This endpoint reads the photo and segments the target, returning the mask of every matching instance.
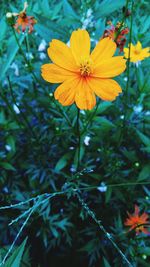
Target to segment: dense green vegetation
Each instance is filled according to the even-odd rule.
[[[58,39],[66,43],[69,41],[72,31],[79,28],[86,28],[90,35],[92,42],[92,49],[103,35],[105,30],[110,28],[108,21],[115,25],[119,22],[130,30],[125,36],[127,40],[125,47],[130,43],[136,44],[139,40],[143,48],[149,47],[150,33],[149,1],[144,0],[139,1],[88,0],[84,1],[74,0],[40,0],[31,0],[26,11],[28,16],[34,16],[37,22],[34,26],[34,31],[28,34],[28,30],[18,33],[13,26],[17,17],[6,18],[6,13],[18,13],[23,10],[24,1],[0,1],[0,27],[1,31],[0,38],[0,161],[0,207],[7,206],[0,210],[0,261],[4,263],[0,266],[11,267],[23,267],[27,266],[50,267],[64,266],[117,267],[123,266],[148,267],[150,263],[150,234],[141,233],[137,234],[135,227],[130,232],[128,227],[124,224],[128,216],[127,212],[134,214],[135,203],[139,208],[141,214],[150,212],[150,167],[149,163],[150,141],[150,96],[149,92],[150,84],[149,72],[150,62],[149,57],[142,60],[137,64],[127,61],[127,68],[121,75],[116,78],[124,92],[112,102],[103,101],[98,98],[96,106],[91,110],[78,111],[75,104],[65,107],[55,100],[53,93],[57,85],[46,82],[41,76],[41,65],[51,62],[46,52],[51,39]],[[124,55],[118,48],[115,55]],[[148,230],[148,223],[143,227]]]

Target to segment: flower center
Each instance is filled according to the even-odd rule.
[[[80,68],[79,66],[81,76],[84,76],[85,77],[90,75],[92,71],[91,63],[92,65],[92,63],[90,59],[85,59],[87,60],[83,60],[80,64]]]
[[[136,49],[135,52],[136,56],[138,54],[140,54],[141,50],[140,49]]]

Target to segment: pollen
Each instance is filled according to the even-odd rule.
[[[85,60],[83,60],[80,64],[80,72],[81,76],[84,76],[85,77],[90,75],[92,71],[91,62],[91,60],[89,59]]]

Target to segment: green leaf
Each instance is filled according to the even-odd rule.
[[[27,238],[26,238],[19,247],[15,249],[13,253],[8,259],[5,264],[5,267],[21,267],[21,262],[25,247],[27,240]]]
[[[6,141],[9,146],[11,147],[11,151],[14,152],[16,151],[15,146],[15,141],[13,136],[8,136]]]
[[[103,259],[104,267],[111,267],[109,263],[108,262],[104,256]]]
[[[102,114],[104,112],[111,106],[113,105],[111,104],[113,103],[104,101],[100,103],[96,113],[98,114]]]
[[[0,73],[0,80],[2,80],[2,79],[10,66],[16,55],[19,49],[18,45],[17,44],[14,36],[12,36],[11,38],[10,36],[9,44],[7,49],[7,53],[6,57],[7,59],[3,66],[3,67]],[[19,42],[21,45],[25,37],[25,35],[22,35],[19,41]]]
[[[16,171],[16,170],[10,163],[6,162],[0,162],[0,166],[5,169],[8,170]]]
[[[37,24],[39,25],[36,25],[36,29],[39,35],[48,42],[49,42],[53,39],[58,38],[58,34],[46,26],[45,26],[41,24]]]
[[[112,188],[110,187],[109,186],[105,194],[105,202],[108,203],[109,203],[110,200],[112,195]]]
[[[100,127],[104,130],[109,130],[114,127],[116,126],[111,122],[111,121],[104,117],[98,117],[98,116],[94,118],[94,121],[98,123]]]
[[[55,171],[58,172],[64,168],[67,164],[70,157],[70,153],[68,153],[66,154],[60,158],[55,167]]]
[[[77,14],[75,12],[72,7],[67,0],[63,0],[63,5],[64,15],[67,16],[72,16],[78,18]]]
[[[138,179],[138,181],[140,181],[148,179],[150,175],[150,165],[148,164],[144,166],[139,174]]]
[[[4,111],[0,111],[0,124],[2,124],[2,125],[6,123],[6,121]]]
[[[150,152],[150,138],[144,134],[142,133],[138,130],[136,131],[139,137],[143,143],[146,147],[144,150],[147,150],[145,151]]]
[[[119,9],[123,7],[124,6],[126,1],[125,0],[115,1],[109,0],[105,0],[103,1],[99,4],[98,0],[97,2],[95,15],[95,19],[102,18],[100,17],[106,16]]]
[[[0,21],[0,27],[1,31],[0,38],[0,46],[1,48],[2,42],[1,41],[5,39],[4,38],[6,33],[7,26],[6,21],[4,16]]]

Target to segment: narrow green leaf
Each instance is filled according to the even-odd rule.
[[[26,238],[19,247],[15,249],[13,253],[8,259],[5,264],[5,267],[21,267],[21,262],[25,247],[27,240],[27,238]]]
[[[10,66],[14,59],[19,49],[18,45],[17,44],[14,36],[12,36],[11,38],[10,36],[9,44],[7,50],[7,55],[6,57],[7,59],[0,73],[0,80],[2,80],[2,79]],[[25,35],[22,35],[20,38],[20,44],[22,43],[25,37]]]

